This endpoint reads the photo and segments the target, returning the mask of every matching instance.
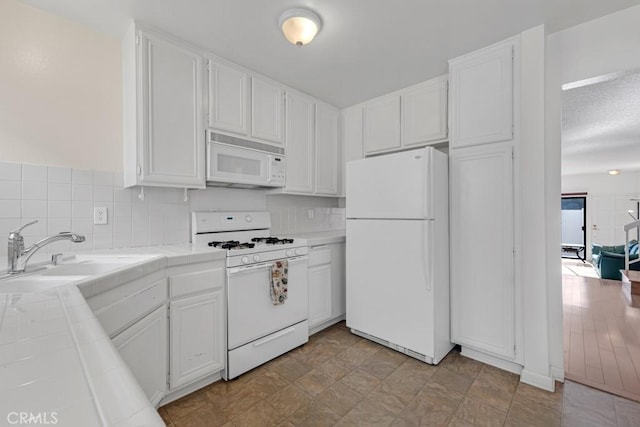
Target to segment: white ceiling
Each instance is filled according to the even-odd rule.
[[[41,9],[78,21],[107,34],[121,37],[129,21],[134,18],[204,47],[219,55],[340,107],[344,107],[446,73],[447,60],[495,42],[542,23],[552,32],[619,10],[638,4],[637,0],[309,0],[22,0]],[[286,41],[276,26],[280,13],[292,7],[306,7],[315,11],[323,20],[323,29],[309,46],[296,47]]]
[[[634,73],[609,80],[564,91],[562,99],[562,175],[588,173],[604,173],[609,170],[618,169],[623,172],[640,170],[640,73]]]

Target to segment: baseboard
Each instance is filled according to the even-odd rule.
[[[554,392],[555,388],[555,383],[554,379],[551,375],[547,376],[543,375],[524,369],[523,370],[520,377],[520,381],[538,388],[552,392]]]
[[[565,377],[564,368],[562,368],[551,366],[550,370],[552,378],[557,381],[564,383],[565,379]]]
[[[221,379],[221,371],[201,379],[195,382],[173,391],[167,392],[160,402],[157,407],[163,406],[189,394],[193,392],[211,384]]]
[[[345,320],[346,316],[345,314],[344,314],[328,320],[324,322],[309,329],[309,336],[310,336],[327,328],[341,321]]]
[[[461,353],[462,355],[509,372],[516,373],[514,374],[520,375],[523,369],[524,368],[520,365],[511,361],[509,361],[484,353],[462,346],[461,349]]]

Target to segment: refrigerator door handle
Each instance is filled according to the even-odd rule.
[[[425,230],[424,235],[422,241],[422,253],[423,263],[422,263],[424,275],[425,275],[426,289],[429,293],[432,289],[433,275],[433,266],[432,259],[433,253],[432,249],[433,245],[427,242],[432,242],[433,236],[432,230],[433,228],[433,220],[428,220],[424,222]]]

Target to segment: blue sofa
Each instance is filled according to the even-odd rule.
[[[605,246],[596,244],[592,244],[592,264],[602,279],[622,280],[620,270],[624,270],[625,266],[625,245],[611,246]],[[634,240],[629,243],[629,259],[632,260],[639,258],[639,246],[638,242]],[[640,270],[640,262],[630,265],[630,269],[635,270]]]

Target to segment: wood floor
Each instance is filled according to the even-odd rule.
[[[565,355],[565,375],[568,379],[640,402],[640,308],[630,306],[626,301],[621,290],[621,282],[590,277],[563,274],[564,345]]]

